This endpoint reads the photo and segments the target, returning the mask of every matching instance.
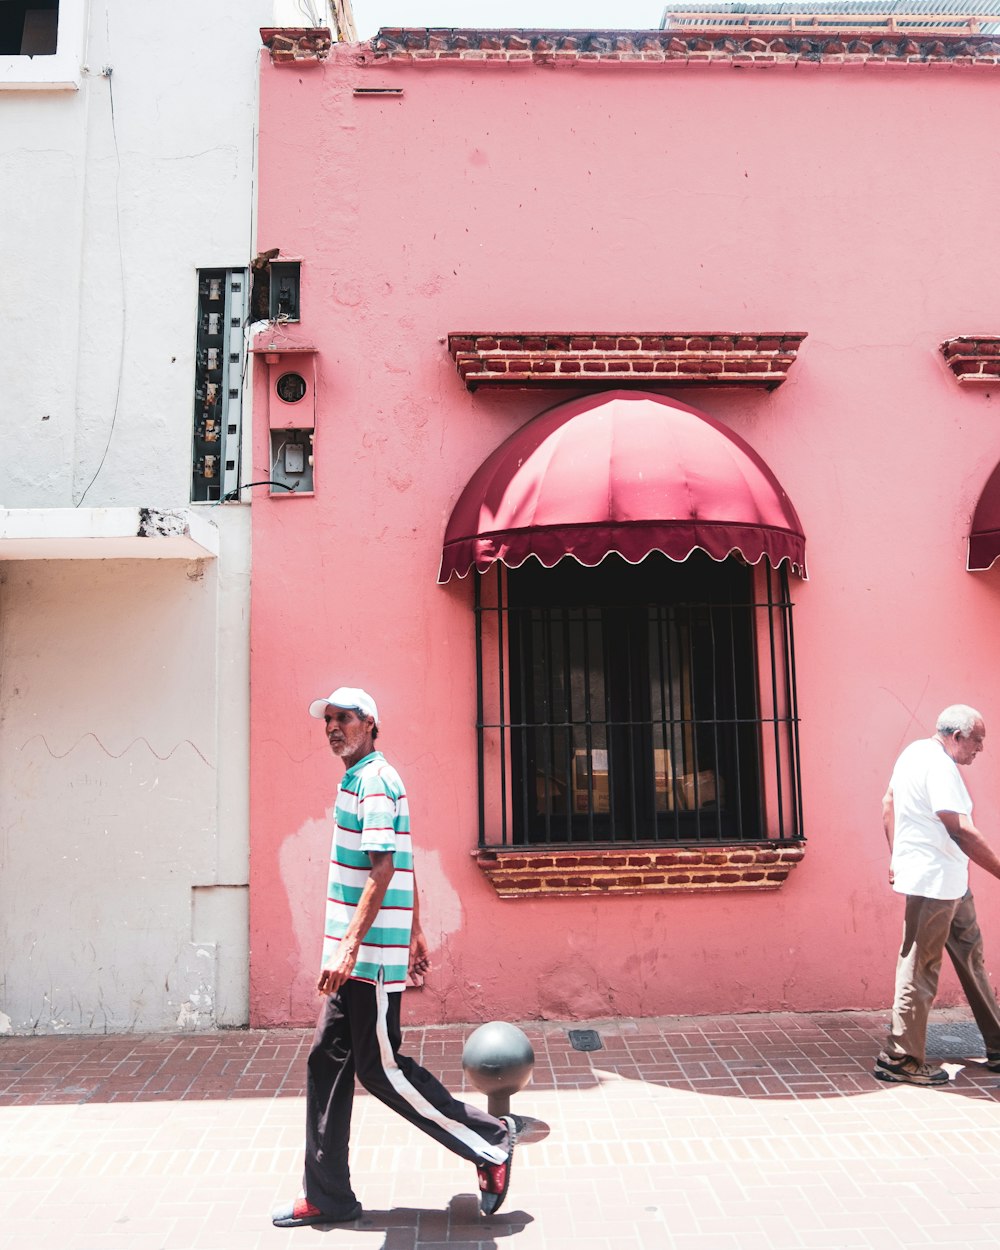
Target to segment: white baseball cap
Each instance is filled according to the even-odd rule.
[[[338,687],[328,697],[315,700],[309,705],[309,715],[315,718],[323,719],[329,706],[355,711],[364,716],[371,716],[377,726],[379,721],[377,706],[371,695],[359,688]]]

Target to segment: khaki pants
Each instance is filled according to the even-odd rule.
[[[962,899],[942,900],[906,895],[903,940],[897,964],[892,1022],[884,1051],[893,1058],[910,1056],[924,1064],[928,1018],[936,994],[943,952],[948,952],[989,1053],[1000,1056],[1000,1008],[984,967],[982,937],[976,918],[974,901],[970,890]]]

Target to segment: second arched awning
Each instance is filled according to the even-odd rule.
[[[699,548],[720,562],[736,552],[752,565],[765,558],[776,568],[785,562],[805,577],[805,538],[794,506],[767,464],[744,440],[708,415],[668,397],[635,391],[602,392],[556,406],[535,417],[498,447],[472,476],[454,508],[446,530],[439,581],[489,568],[496,560],[514,568],[533,556],[548,568],[567,556],[592,567],[613,552],[635,564],[656,550],[679,562]]]
[[[973,516],[969,537],[967,567],[969,571],[983,571],[989,569],[1000,556],[1000,463],[994,469],[982,491]]]

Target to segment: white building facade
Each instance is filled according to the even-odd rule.
[[[0,1032],[156,1030],[241,1025],[247,1021],[249,480],[248,364],[259,27],[274,24],[273,0],[179,1],[166,9],[127,0],[8,0],[0,17],[0,214],[6,246],[7,312],[0,350],[0,777]]]

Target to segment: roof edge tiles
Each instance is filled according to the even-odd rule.
[[[1000,3],[996,0],[849,0],[766,0],[732,0],[714,5],[686,2],[668,6],[660,25],[660,29],[757,27],[794,29],[807,27],[847,30],[895,30],[995,35],[1000,29]]]
[[[893,64],[994,67],[1000,64],[1000,36],[945,30],[923,33],[901,30],[792,29],[766,28],[647,30],[493,30],[437,28],[382,28],[358,57],[360,64],[375,65],[391,61],[447,65],[467,62],[556,65],[560,64],[619,63],[635,65],[710,63],[771,66],[802,63]]]

